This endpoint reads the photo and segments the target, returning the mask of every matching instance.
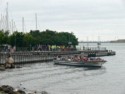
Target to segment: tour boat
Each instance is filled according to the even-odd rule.
[[[56,60],[55,59],[54,64],[59,65],[73,66],[80,67],[101,67],[106,61],[107,60],[100,59],[98,60],[96,59],[94,60],[80,61],[73,61],[69,60],[71,61],[67,60]]]

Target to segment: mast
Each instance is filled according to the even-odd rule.
[[[35,17],[36,27],[36,31],[37,29],[37,13],[35,13]]]
[[[4,30],[6,30],[6,20],[5,16],[2,15],[1,20],[1,28]]]
[[[97,47],[98,45],[98,50],[100,50],[101,41],[100,40],[100,36],[98,36],[98,40]]]
[[[15,31],[17,31],[16,25],[14,20],[13,24],[14,30]]]
[[[0,24],[0,30],[2,30],[2,15],[1,13]]]
[[[14,30],[14,28],[13,30],[14,24],[13,19],[11,20],[12,28],[12,34]]]
[[[22,17],[22,32],[24,32],[24,17]]]
[[[9,20],[8,7],[8,3],[7,1],[6,13],[6,30],[9,31]]]
[[[89,46],[89,37],[87,35],[87,49]]]

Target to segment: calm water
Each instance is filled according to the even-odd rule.
[[[53,62],[45,63],[39,63],[31,65],[26,65],[22,67],[24,68],[9,70],[0,72],[0,84],[8,84],[18,88],[26,88],[26,90],[36,90],[39,92],[43,90],[45,90],[49,92],[49,94],[125,94],[125,48],[125,44],[113,44],[105,43],[101,45],[108,48],[106,49],[110,49],[116,51],[116,56],[102,57],[103,58],[107,60],[108,62],[104,64],[102,68],[98,69],[97,69],[77,68],[65,66],[59,66],[53,65]],[[94,46],[92,45],[97,46],[94,44],[89,44],[89,46]],[[82,45],[86,46],[86,44],[79,44]]]

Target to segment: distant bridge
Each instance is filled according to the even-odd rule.
[[[110,43],[110,41],[79,41],[79,43]]]

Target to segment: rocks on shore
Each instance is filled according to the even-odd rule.
[[[16,89],[11,86],[7,85],[2,85],[0,88],[0,94],[27,94],[26,92],[20,89]],[[49,94],[45,91],[43,91],[39,94]],[[37,92],[33,92],[33,93],[27,93],[29,94],[37,94]]]
[[[2,85],[0,88],[0,94],[26,94],[25,91],[21,90],[18,90],[14,91],[16,90],[12,87],[8,85]]]

